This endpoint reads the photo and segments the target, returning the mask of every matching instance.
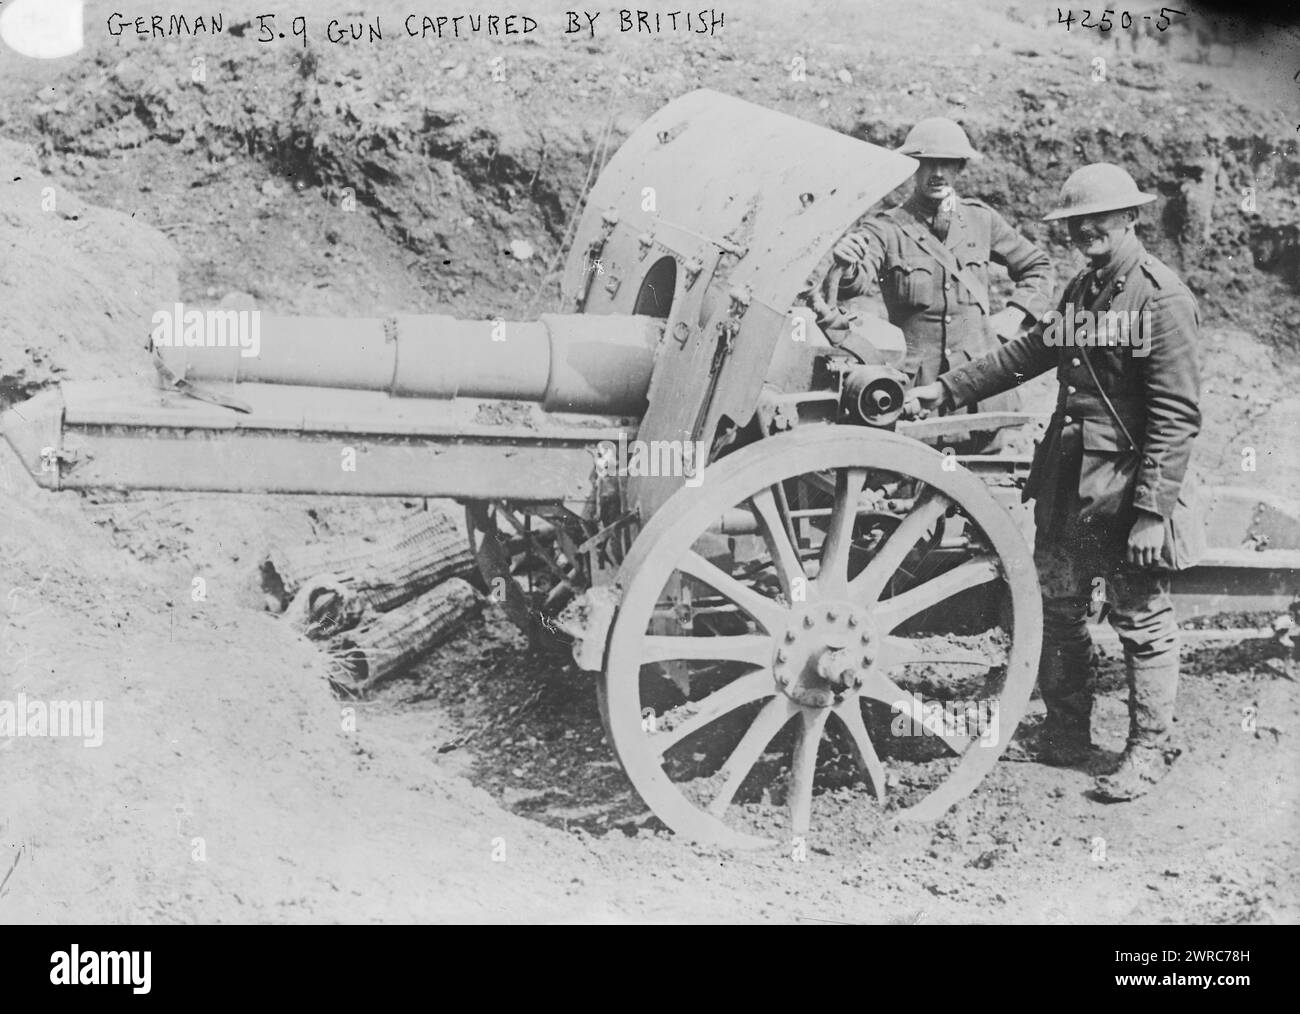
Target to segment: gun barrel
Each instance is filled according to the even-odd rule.
[[[405,315],[382,318],[275,317],[255,311],[189,311],[175,315],[184,322],[173,330],[155,326],[151,344],[169,373],[187,380],[231,383],[252,382],[383,391],[395,396],[448,399],[462,396],[539,402],[545,411],[641,415],[664,321],[654,317],[622,315],[542,315],[538,321],[464,320],[442,315]]]

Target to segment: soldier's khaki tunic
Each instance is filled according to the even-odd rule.
[[[1047,321],[988,356],[944,375],[941,379],[955,406],[970,404],[1055,368],[1060,386],[1057,408],[1035,458],[1024,496],[1035,498],[1036,554],[1046,595],[1088,595],[1095,575],[1108,576],[1123,562],[1128,535],[1140,509],[1163,518],[1167,527],[1163,562],[1171,568],[1189,565],[1200,536],[1188,511],[1178,509],[1193,442],[1201,426],[1196,348],[1199,321],[1196,301],[1173,271],[1149,254],[1132,234],[1101,272],[1084,271],[1069,283],[1057,311],[1063,320],[1081,309],[1093,314],[1109,311],[1111,321],[1129,320],[1136,324],[1125,345],[1112,333],[1112,344],[1082,348],[1048,343],[1066,336],[1047,332]],[[1084,361],[1086,357],[1123,425],[1113,420]],[[1129,448],[1124,428],[1138,446]]]
[[[873,279],[877,281],[891,322],[904,331],[908,353],[903,367],[917,385],[933,382],[944,370],[958,367],[1000,346],[978,297],[913,237],[930,215],[914,195],[903,207],[912,219],[892,209],[870,218],[858,233],[868,250],[861,267],[846,272],[839,291],[842,298],[863,294]],[[1017,287],[1007,301],[1036,320],[1050,307],[1053,284],[1050,260],[1045,253],[1014,230],[999,213],[975,198],[961,198],[957,202],[943,246],[947,247],[959,267],[989,293],[989,262],[1003,264]],[[1014,409],[1020,402],[1014,394],[994,404],[981,404],[981,410]]]

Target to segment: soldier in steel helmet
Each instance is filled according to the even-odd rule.
[[[909,393],[907,412],[919,416],[940,405],[963,406],[1055,369],[1060,385],[1056,410],[1036,454],[1024,492],[1025,499],[1035,498],[1036,559],[1044,597],[1044,644],[1038,682],[1047,709],[1040,758],[1058,765],[1081,764],[1091,756],[1093,646],[1085,623],[1091,606],[1104,600],[1125,652],[1130,718],[1128,743],[1117,771],[1096,781],[1095,795],[1105,801],[1120,801],[1140,796],[1161,779],[1178,753],[1170,740],[1179,672],[1177,628],[1170,593],[1169,571],[1192,565],[1205,546],[1193,480],[1188,478],[1191,449],[1201,424],[1196,348],[1199,323],[1197,303],[1173,270],[1146,252],[1135,231],[1140,206],[1153,201],[1120,166],[1100,162],[1078,169],[1063,185],[1058,206],[1044,220],[1066,220],[1071,241],[1086,257],[1089,265],[1069,283],[1057,311],[1024,336]]]
[[[979,158],[959,124],[938,116],[915,124],[898,151],[920,160],[912,194],[903,205],[872,217],[859,231],[846,234],[834,248],[834,257],[845,266],[839,296],[845,298],[863,293],[873,279],[877,281],[891,322],[903,330],[908,348],[903,368],[916,384],[928,384],[946,369],[954,368],[998,347],[998,339],[1009,340],[1048,309],[1054,285],[1049,257],[1010,226],[1000,214],[978,199],[958,197],[954,187],[968,160]],[[989,261],[1004,264],[1016,286],[1005,309],[993,315],[989,295]],[[1019,396],[1013,393],[981,403],[981,411],[1018,410]]]

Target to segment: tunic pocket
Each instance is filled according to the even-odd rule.
[[[1132,503],[1133,489],[1140,460],[1139,454],[1131,448],[1125,435],[1111,419],[1082,419],[1082,451],[1078,491],[1081,518],[1105,519],[1119,521],[1122,515],[1127,515]]]
[[[1117,425],[1110,419],[1095,419],[1089,418],[1082,420],[1082,445],[1085,451],[1109,453],[1118,453],[1131,451],[1132,449],[1127,438]]]
[[[921,309],[930,306],[933,301],[935,288],[934,267],[931,262],[920,260],[907,260],[899,263],[891,269],[891,281],[899,303],[911,309]]]

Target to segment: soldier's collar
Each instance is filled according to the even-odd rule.
[[[913,193],[908,198],[901,207],[918,221],[928,226],[934,221],[939,212],[940,204],[936,203],[931,205]],[[954,204],[953,215],[956,216],[961,198],[954,190]]]
[[[1091,272],[1094,283],[1098,288],[1108,287],[1117,280],[1122,288],[1122,281],[1141,261],[1145,255],[1145,250],[1141,242],[1134,233],[1129,233],[1107,263]]]

